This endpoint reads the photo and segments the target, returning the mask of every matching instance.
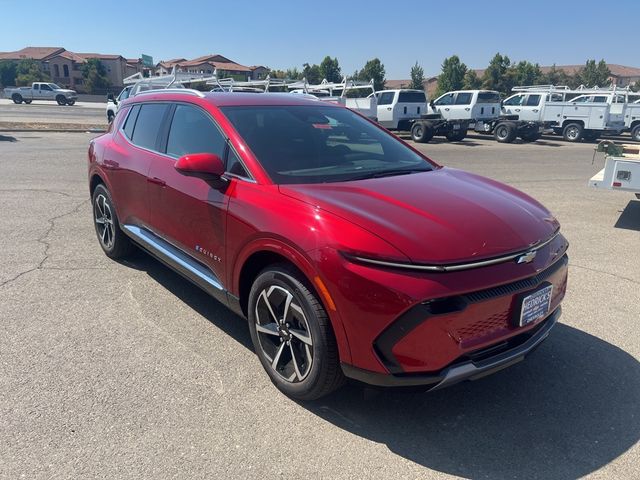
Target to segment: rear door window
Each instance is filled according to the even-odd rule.
[[[526,102],[526,106],[538,106],[540,102],[541,98],[541,95],[529,95]]]
[[[378,105],[389,105],[393,103],[395,92],[384,92],[380,94],[378,102]]]
[[[192,153],[211,153],[223,158],[226,144],[225,138],[209,116],[199,108],[194,106],[179,104],[176,107],[168,137],[166,153],[171,156],[176,157]]]
[[[472,96],[473,94],[469,92],[462,92],[457,94],[455,101],[456,106],[457,105],[469,105],[471,102]]]
[[[162,104],[149,103],[141,105],[135,124],[132,137],[132,142],[136,145],[151,150],[158,150],[157,146],[160,128],[162,124],[168,105]]]

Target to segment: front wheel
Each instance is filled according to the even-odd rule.
[[[57,98],[56,96],[56,101],[58,105],[63,106],[66,104],[66,100],[64,96],[60,95]]]
[[[499,123],[494,130],[494,138],[500,143],[511,143],[515,138],[517,133],[514,125],[510,123]]]
[[[564,140],[570,142],[576,142],[580,141],[583,135],[583,131],[584,129],[582,125],[577,123],[570,123],[565,126],[562,133]]]
[[[113,259],[117,259],[126,257],[134,250],[134,246],[128,237],[122,232],[111,197],[110,193],[106,187],[101,184],[96,187],[92,196],[93,214],[95,228],[99,243],[106,255]]]
[[[632,130],[631,132],[631,136],[634,141],[636,141],[640,142],[640,125],[636,125]]]
[[[109,111],[107,114],[107,117],[108,123],[112,123],[115,117],[115,114],[113,112]]]
[[[344,383],[344,377],[340,366],[337,345],[329,319],[322,305],[301,274],[288,265],[276,265],[267,268],[260,273],[254,282],[249,295],[248,314],[251,336],[256,353],[263,367],[276,387],[288,396],[301,400],[314,400],[326,395],[338,388]]]
[[[411,129],[411,136],[413,141],[419,143],[426,143],[430,141],[434,135],[434,131],[432,126],[428,123],[419,121],[414,123]]]

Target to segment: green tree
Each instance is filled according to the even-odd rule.
[[[424,75],[424,71],[422,67],[416,61],[415,65],[411,69],[410,76],[411,74],[411,84],[410,88],[415,89],[423,90],[425,88],[423,83],[425,79]]]
[[[463,85],[463,89],[469,89],[471,90],[480,89],[482,85],[482,80],[478,76],[475,70],[469,69],[466,73],[464,77]]]
[[[560,86],[569,86],[573,87],[575,82],[573,76],[569,75],[563,70],[557,68],[554,63],[547,72],[541,75],[539,82],[541,84]]]
[[[330,56],[326,56],[321,63],[319,67],[322,78],[327,80],[329,82],[339,82],[342,80],[342,76],[340,66],[337,58],[331,58]]]
[[[12,61],[2,61],[0,64],[0,87],[4,87],[11,86],[15,85],[16,81],[16,76],[17,64]]]
[[[91,93],[95,92],[99,90],[109,88],[110,83],[106,75],[107,73],[103,64],[97,59],[89,59],[82,65],[82,73],[86,90]]]
[[[306,79],[309,84],[318,84],[322,81],[322,76],[320,68],[317,64],[310,65],[308,62],[303,64],[302,76]]]
[[[362,81],[369,81],[373,79],[375,91],[384,90],[384,85],[386,81],[385,76],[386,72],[384,66],[378,58],[374,58],[374,59],[367,61],[363,68],[355,73],[354,74],[354,79]]]
[[[15,82],[17,86],[28,86],[35,82],[45,82],[50,81],[50,77],[40,70],[38,63],[32,59],[22,59],[17,65]]]
[[[521,61],[516,64],[511,66],[507,72],[506,83],[504,86],[509,88],[509,91],[503,92],[508,94],[513,86],[517,86],[534,85],[539,84],[542,77],[542,72],[538,64],[533,64],[527,61]]]
[[[459,57],[456,54],[450,57],[445,59],[442,64],[442,71],[438,78],[438,82],[436,92],[436,96],[438,96],[449,91],[463,89],[465,76],[468,70],[467,66],[461,62]]]
[[[577,75],[580,83],[586,87],[607,86],[610,84],[610,78],[611,73],[606,63],[602,58],[597,64],[594,58],[586,62],[585,67],[582,68]]]
[[[495,90],[502,92],[506,92],[510,91],[509,81],[507,77],[507,73],[511,64],[511,62],[508,56],[495,53],[497,54],[493,57],[483,75],[483,87],[488,89]]]

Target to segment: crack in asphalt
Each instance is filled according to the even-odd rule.
[[[49,236],[55,227],[55,222],[60,219],[78,212],[81,207],[90,201],[90,199],[85,199],[69,211],[59,215],[47,219],[49,225],[45,232],[35,240],[44,246],[44,251],[43,258],[39,261],[37,265],[29,269],[23,271],[19,273],[12,278],[0,283],[0,288],[10,284],[16,281],[23,276],[37,270],[43,270],[45,264],[49,258],[51,245],[48,239]]]
[[[56,194],[64,196],[68,198],[77,198],[79,197],[64,192],[52,190],[44,189],[38,189],[27,188],[23,189],[0,189],[0,192],[30,192],[41,193],[39,192],[45,193]]]
[[[634,279],[629,277],[627,277],[610,272],[605,271],[580,265],[569,263],[569,266],[586,270],[596,273],[599,273],[611,276],[621,280],[625,280],[634,284],[640,285],[640,281]]]

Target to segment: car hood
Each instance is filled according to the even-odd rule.
[[[58,89],[54,91],[58,92],[56,93],[71,94],[76,94],[76,91],[68,89]]]
[[[451,263],[480,260],[523,250],[551,236],[560,227],[556,219],[537,201],[517,190],[489,179],[455,169],[442,168],[428,172],[348,182],[304,185],[280,185],[280,191],[284,194],[320,208],[349,221],[384,239],[416,263]]]

